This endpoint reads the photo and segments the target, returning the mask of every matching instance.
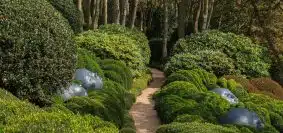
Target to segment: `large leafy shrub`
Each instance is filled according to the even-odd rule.
[[[123,62],[110,59],[108,59],[100,61],[101,67],[105,72],[106,70],[105,76],[106,74],[106,78],[112,79],[112,80],[122,84],[126,89],[130,89],[132,87],[133,77],[132,79],[132,74],[129,68]],[[114,76],[116,75],[118,75],[116,79]],[[110,74],[113,73],[115,74]],[[120,79],[117,79],[118,78]]]
[[[132,72],[134,76],[140,76],[141,72],[145,70],[145,65],[143,62],[143,57],[140,52],[138,46],[135,45],[135,40],[132,39],[122,34],[110,34],[91,31],[88,31],[83,33],[76,37],[76,42],[79,47],[84,48],[96,54],[96,56],[102,58],[100,59],[105,59],[109,58],[122,61],[129,67],[130,67]]]
[[[185,53],[177,54],[170,58],[170,59],[165,66],[165,71],[167,75],[168,75],[182,69],[184,70],[188,70],[197,68],[201,68],[214,73],[218,76],[221,76],[231,74],[236,74],[237,72],[232,59],[227,57],[228,56],[223,53],[218,51],[205,50],[203,51],[199,51],[195,53]]]
[[[60,11],[63,16],[67,19],[74,32],[77,33],[82,32],[82,24],[81,17],[82,17],[80,12],[75,5],[73,1],[74,0],[48,0],[53,6],[54,7],[59,11]]]
[[[215,51],[219,50],[234,60],[234,65],[241,73],[250,77],[268,76],[269,74],[268,70],[270,66],[268,59],[264,53],[267,52],[264,48],[258,45],[253,43],[252,40],[247,37],[242,36],[231,33],[225,33],[214,30],[210,31],[207,31],[200,33],[192,35],[184,39],[180,39],[175,46],[173,50],[173,54],[186,53],[196,54],[200,51],[205,50],[210,50]]]
[[[95,56],[95,55],[84,49],[79,48],[78,51],[78,52],[77,69],[84,68],[85,68],[93,72],[98,74],[98,75],[103,77],[103,72],[98,63],[97,62],[98,59]]]
[[[143,56],[143,61],[145,64],[149,64],[149,61],[151,56],[151,52],[149,46],[149,42],[147,38],[144,33],[141,32],[136,29],[132,29],[115,24],[110,24],[106,25],[103,25],[99,27],[99,32],[101,32],[111,34],[123,34],[132,39],[136,41],[135,44],[139,47],[141,51],[141,55]]]
[[[41,105],[49,103],[50,96],[62,87],[64,87],[71,81],[75,66],[76,58],[75,60],[76,48],[73,41],[73,32],[66,19],[45,0],[0,0],[0,16],[3,16],[7,19],[1,19],[0,30],[0,76],[0,86],[8,90],[19,97],[28,99],[32,102]]]

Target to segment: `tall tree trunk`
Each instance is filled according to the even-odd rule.
[[[80,16],[81,18],[80,19],[82,25],[84,21],[83,17],[84,19],[83,15],[83,11],[82,4],[83,0],[77,0],[77,7],[80,13]],[[83,27],[80,27],[80,30],[83,31]]]
[[[210,3],[210,8],[208,20],[206,29],[209,29],[210,28],[210,24],[212,16],[214,9],[214,0],[211,0]]]
[[[185,35],[185,19],[186,13],[185,13],[187,0],[181,0],[181,1],[178,6],[178,38],[183,38]]]
[[[120,22],[119,23],[120,17],[120,5],[119,0],[112,0],[112,8],[111,13],[112,23],[119,24]]]
[[[88,30],[91,24],[91,0],[83,0],[83,4],[84,18],[85,26]]]
[[[103,22],[105,25],[108,24],[108,0],[103,0]]]
[[[143,31],[143,26],[144,14],[142,10],[140,13],[140,30]]]
[[[203,0],[203,6],[204,4],[203,10],[204,8],[203,12],[204,10],[203,15],[203,20],[202,29],[203,31],[206,30],[207,26],[208,18],[209,4],[209,0]]]
[[[129,5],[128,0],[122,0],[120,1],[121,5],[120,3],[121,7],[121,14],[120,21],[121,25],[125,26],[126,24],[127,13],[128,3]]]
[[[92,25],[92,29],[97,29],[98,27],[98,23],[100,12],[100,2],[102,1],[98,0],[94,0],[93,4],[94,3],[93,7],[94,5],[95,8],[93,10]]]
[[[133,0],[132,9],[130,12],[131,12],[131,19],[130,24],[130,28],[133,29],[135,25],[136,15],[138,3],[140,1],[136,0]]]
[[[168,37],[168,1],[166,0],[164,0],[164,29],[163,42],[162,53],[162,57],[164,60],[167,56],[167,43],[168,39],[167,41]]]
[[[197,33],[199,32],[198,27],[199,27],[198,23],[199,25],[199,20],[200,14],[202,7],[202,2],[203,1],[199,0],[199,3],[195,18],[194,27],[194,32]]]

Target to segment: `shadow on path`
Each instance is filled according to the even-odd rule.
[[[137,133],[155,133],[157,128],[159,127],[160,123],[157,113],[154,109],[154,101],[152,101],[152,95],[157,91],[158,91],[164,82],[165,78],[164,73],[156,69],[151,69],[153,80],[148,87],[144,90],[143,90],[141,95],[137,97],[136,103],[133,105],[130,111],[131,116],[132,115],[135,122],[136,129]]]

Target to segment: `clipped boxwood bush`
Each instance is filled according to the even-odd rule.
[[[20,117],[13,117],[13,119],[10,119],[4,129],[4,132],[10,133],[15,132],[23,132],[27,133],[40,132],[46,132],[55,133],[59,132],[61,133],[80,132],[84,132],[91,133],[89,132],[104,133],[117,133],[119,132],[117,128],[112,124],[108,122],[103,121],[97,117],[93,117],[88,115],[84,116],[69,114],[55,112],[51,113],[46,112],[42,113],[36,113],[27,115]]]
[[[103,77],[103,75],[104,75],[102,70],[97,62],[99,59],[96,58],[94,54],[91,53],[85,49],[78,48],[78,56],[77,65],[77,69],[84,68],[86,68],[88,70],[98,74],[99,76]]]
[[[179,70],[188,70],[197,68],[201,68],[206,70],[207,71],[212,72],[218,76],[221,76],[230,74],[234,74],[238,73],[233,63],[233,60],[223,53],[218,51],[209,50],[205,50],[203,51],[199,51],[195,53],[185,53],[177,54],[170,58],[170,59],[165,66],[165,71],[166,75],[168,75],[175,72]]]
[[[160,126],[156,133],[240,133],[240,131],[234,128],[230,128],[219,125],[215,125],[210,123],[205,123],[193,122],[191,123],[174,123],[166,125],[162,125],[161,128]]]
[[[80,12],[75,5],[73,1],[74,0],[48,0],[53,6],[55,8],[59,11],[60,11],[64,18],[65,17],[67,19],[70,25],[75,33],[79,33],[82,32],[82,24],[81,17],[82,17]]]
[[[0,30],[0,87],[8,90],[19,97],[28,99],[32,102],[42,106],[50,103],[50,96],[61,88],[66,86],[69,81],[70,83],[75,68],[76,58],[75,60],[76,48],[73,40],[73,32],[66,19],[45,0],[0,0],[0,16],[4,16],[4,19],[1,19]]]
[[[130,68],[131,68],[131,71],[134,76],[140,76],[141,72],[145,70],[145,65],[143,62],[143,57],[139,51],[139,47],[135,45],[135,41],[125,35],[121,34],[110,34],[91,31],[88,31],[83,33],[76,37],[76,42],[79,47],[84,48],[96,54],[96,56],[102,58],[100,59],[105,59],[109,58],[122,61],[123,62]]]
[[[185,115],[181,115],[177,117],[174,121],[175,122],[184,123],[197,122],[201,122],[199,123],[204,122],[205,122],[205,121],[202,117],[198,115],[194,115],[184,114]]]
[[[268,71],[270,67],[269,60],[264,54],[267,50],[262,47],[253,43],[251,39],[247,37],[230,33],[225,33],[215,30],[210,30],[212,31],[207,31],[195,34],[192,35],[184,39],[180,39],[177,43],[173,49],[173,54],[188,53],[195,54],[203,50],[221,51],[225,54],[230,58],[234,60],[234,64],[235,68],[241,72],[241,74],[246,75],[250,77],[255,77],[266,76],[270,75]]]
[[[147,38],[144,33],[141,32],[136,29],[132,29],[115,24],[109,24],[107,25],[103,25],[99,27],[99,32],[101,32],[111,34],[123,34],[132,39],[136,41],[135,44],[140,48],[141,54],[143,57],[143,61],[145,64],[149,64],[150,59],[151,55],[150,47],[149,46],[149,42]]]

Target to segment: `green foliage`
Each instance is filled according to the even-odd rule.
[[[121,133],[136,133],[136,130],[131,128],[123,128],[118,132]]]
[[[77,69],[84,68],[88,69],[88,70],[96,73],[100,76],[103,76],[103,74],[102,70],[97,62],[98,59],[95,56],[95,55],[86,50],[87,49],[78,48],[78,56],[77,65]]]
[[[174,121],[175,122],[184,123],[197,122],[201,123],[206,121],[202,118],[202,117],[198,115],[194,115],[184,114],[185,115],[181,115],[177,117]]]
[[[114,71],[109,70],[105,70],[104,73],[106,78],[112,81],[119,83],[121,85],[125,85],[125,81],[123,79],[121,75]]]
[[[161,126],[157,131],[156,133],[240,133],[240,131],[239,130],[235,130],[235,128],[230,128],[218,125],[216,125],[209,123],[205,123],[194,122],[190,123],[174,123],[166,125]]]
[[[68,21],[70,25],[75,33],[79,33],[82,32],[82,24],[81,17],[82,17],[79,10],[78,10],[73,1],[74,0],[48,0],[52,5],[55,8],[59,11],[61,12],[62,16],[66,18]]]
[[[27,102],[22,101],[14,99],[0,99],[0,125],[5,124],[6,124],[9,118],[9,117],[18,116],[20,117],[27,114],[31,114],[36,112],[40,112],[41,110],[37,107]]]
[[[103,60],[100,62],[102,70],[109,72],[104,74],[108,75],[106,76],[106,77],[112,80],[117,82],[117,80],[120,82],[117,83],[121,83],[126,89],[130,89],[132,86],[133,79],[132,76],[130,69],[122,62],[113,60],[111,59],[105,59],[107,60]],[[116,77],[120,77],[120,79],[116,79],[112,76],[116,74],[116,75],[120,75]],[[115,74],[111,75],[108,74],[113,73],[111,72],[115,72]],[[123,81],[120,81],[121,79]]]
[[[183,53],[174,55],[165,66],[165,71],[167,75],[175,72],[179,70],[188,70],[197,68],[201,68],[214,73],[218,76],[221,76],[229,74],[233,74],[238,73],[233,63],[233,60],[223,53],[218,51],[212,50],[206,50],[202,51],[198,51],[195,53]]]
[[[67,85],[66,83],[71,81],[75,66],[75,62],[76,48],[73,41],[73,32],[66,19],[45,0],[0,0],[0,16],[3,16],[8,19],[1,19],[0,30],[0,74],[0,87],[8,90],[19,97],[28,99],[32,102],[41,105],[50,104],[50,95],[57,92],[61,88]]]
[[[140,52],[138,46],[135,45],[135,40],[132,39],[123,34],[110,34],[98,32],[90,31],[88,31],[81,34],[75,38],[76,42],[79,47],[84,48],[96,54],[96,56],[102,58],[100,59],[105,59],[109,58],[122,61],[123,62],[130,68],[133,75],[136,76],[140,76],[141,72],[145,70],[145,65],[143,62],[143,57]]]
[[[183,98],[189,98],[193,95],[203,91],[204,90],[199,90],[195,85],[189,82],[183,81],[176,81],[174,82],[173,82],[163,87],[161,91],[157,94],[160,97],[166,95],[170,95],[170,94],[179,96]]]
[[[148,40],[144,33],[135,29],[132,29],[115,24],[110,24],[106,25],[103,25],[99,27],[99,32],[110,34],[119,35],[119,34],[123,34],[132,39],[136,41],[135,43],[139,48],[141,52],[141,56],[142,54],[144,64],[149,64],[149,61],[151,56],[151,52],[149,47]]]
[[[132,93],[136,96],[140,95],[141,91],[146,88],[150,80],[151,82],[152,78],[151,74],[146,73],[142,73],[141,76],[134,79],[133,80],[132,89],[129,91]]]
[[[166,79],[165,84],[165,85],[175,81],[187,81],[192,83],[198,88],[202,90],[213,89],[213,88],[217,88],[217,77],[213,74],[201,69],[194,69],[192,70],[180,70],[172,74]]]
[[[231,33],[225,33],[214,30],[210,31],[206,31],[201,33],[191,35],[191,36],[184,39],[180,39],[175,46],[173,50],[173,54],[188,53],[192,54],[196,54],[200,51],[205,50],[220,51],[227,55],[227,57],[233,59],[233,63],[235,67],[241,74],[246,75],[250,77],[254,77],[267,76],[269,75],[268,69],[271,67],[268,60],[264,53],[267,52],[264,48],[258,45],[253,43],[252,40],[247,37],[242,36]],[[193,61],[192,64],[196,64]],[[198,56],[194,58],[199,58]],[[186,61],[190,63],[192,62]]]
[[[20,117],[19,116],[11,118],[8,123],[8,125],[4,128],[4,132],[24,132],[28,133],[37,132],[47,132],[54,133],[58,132],[62,133],[79,132],[85,132],[89,133],[93,132],[100,133],[118,133],[118,129],[112,124],[107,122],[105,122],[96,117],[88,116],[83,116],[70,114],[60,113],[54,113],[56,112],[50,113],[45,112],[43,113],[35,113],[27,115]]]
[[[241,85],[236,82],[234,81],[236,80],[231,79],[227,81],[227,88],[236,96],[240,99],[244,97],[247,97],[248,95],[248,94],[247,90],[242,87]]]
[[[9,100],[17,100],[19,99],[12,94],[6,90],[5,90],[1,88],[0,89],[0,99]]]

